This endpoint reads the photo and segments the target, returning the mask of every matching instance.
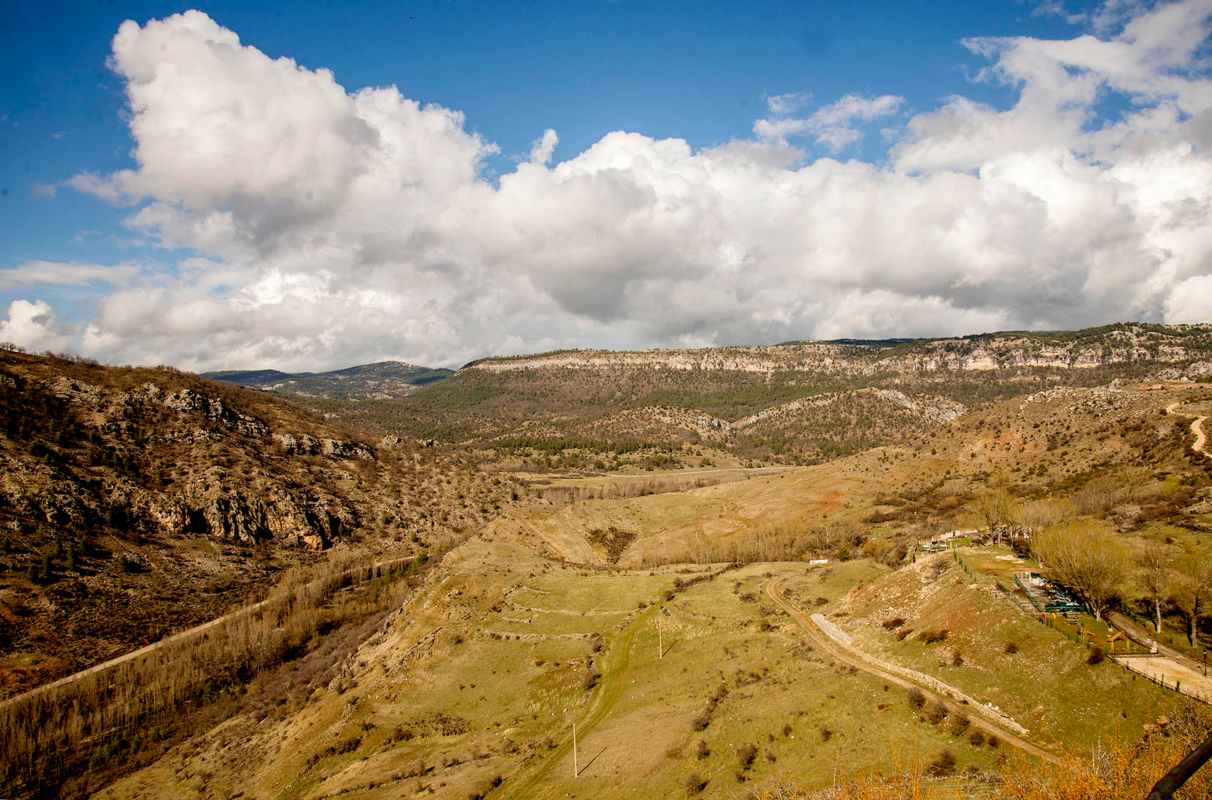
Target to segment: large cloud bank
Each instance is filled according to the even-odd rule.
[[[964,45],[989,63],[977,79],[1008,85],[1017,99],[1010,108],[993,108],[959,96],[915,114],[899,96],[851,96],[812,110],[803,94],[770,98],[770,117],[756,122],[753,138],[697,150],[684,141],[614,131],[577,156],[559,162],[557,132],[537,130],[533,150],[495,184],[481,177],[482,163],[496,148],[469,131],[460,112],[411,100],[392,87],[347,91],[330,72],[268,57],[198,11],[119,28],[111,65],[126,82],[136,168],[110,175],[79,174],[71,185],[132,208],[129,224],[166,245],[198,252],[168,275],[146,276],[105,294],[95,319],[76,334],[75,348],[111,360],[210,366],[320,367],[390,357],[446,365],[487,354],[585,345],[626,346],[767,342],[791,338],[958,333],[1009,328],[1071,327],[1120,319],[1188,321],[1212,319],[1212,88],[1203,59],[1212,21],[1212,0],[1161,5],[1069,40],[970,39]],[[878,127],[892,141],[885,165],[845,159],[845,150]],[[9,327],[30,339],[54,321],[50,309],[25,305],[10,311]]]

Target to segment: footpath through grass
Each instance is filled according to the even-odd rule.
[[[625,680],[631,661],[631,651],[637,632],[657,613],[657,606],[651,606],[635,618],[617,637],[604,661],[600,687],[587,713],[577,723],[577,733],[579,738],[591,732],[596,725],[606,718],[622,696],[625,686]],[[501,797],[525,799],[535,796],[536,790],[545,783],[547,777],[568,754],[572,748],[573,742],[570,727],[569,734],[532,773],[518,780],[511,781],[502,788]]]

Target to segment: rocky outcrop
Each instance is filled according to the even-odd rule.
[[[0,510],[11,522],[78,531],[104,527],[138,536],[205,537],[231,544],[249,545],[271,540],[316,549],[326,547],[359,528],[361,516],[352,502],[305,481],[285,480],[255,458],[236,474],[221,468],[226,456],[246,447],[264,457],[263,441],[271,436],[282,456],[311,455],[339,461],[375,459],[374,448],[360,442],[299,432],[272,432],[267,422],[222,398],[187,386],[165,386],[150,380],[124,392],[65,375],[32,381],[5,373],[6,383],[34,409],[46,404],[37,398],[45,396],[62,407],[47,412],[78,432],[59,436],[69,448],[87,444],[91,452],[89,472],[77,475],[57,452],[38,444],[31,452],[0,446]],[[173,475],[169,481],[147,479],[148,468],[154,464],[154,473]],[[195,454],[201,456],[195,468],[187,466]],[[164,452],[150,457],[149,446]]]
[[[321,439],[321,453],[326,456],[343,459],[370,460],[374,458],[374,451],[368,446],[359,442],[330,439]]]
[[[321,444],[319,440],[307,434],[275,433],[273,438],[283,452],[289,455],[319,455],[321,448]]]
[[[273,438],[283,452],[290,455],[320,455],[340,459],[372,460],[375,456],[374,451],[371,447],[360,442],[327,438],[317,438],[307,434],[275,433]]]
[[[220,398],[204,395],[187,388],[165,395],[161,401],[165,407],[179,412],[201,414],[210,422],[215,423],[243,436],[262,438],[269,435],[270,429],[264,422],[227,406]]]
[[[1212,376],[1212,361],[1203,360],[1177,367],[1169,367],[1159,370],[1151,376],[1154,380],[1173,381],[1195,381],[1206,380]]]
[[[923,373],[946,371],[962,372],[1041,368],[1086,369],[1113,365],[1142,363],[1175,364],[1205,360],[1212,351],[1212,325],[1161,326],[1128,324],[1064,335],[1028,334],[1004,334],[907,342],[856,344],[828,342],[812,342],[760,347],[728,347],[680,350],[669,349],[623,352],[595,351],[566,351],[532,356],[486,359],[471,363],[463,369],[498,372],[544,369],[608,370],[657,369],[679,371],[715,371],[756,373],[805,372],[852,376],[870,376],[890,372]]]

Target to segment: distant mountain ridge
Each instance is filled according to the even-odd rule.
[[[771,373],[804,373],[839,376],[876,376],[889,373],[912,374],[1027,369],[1083,369],[1144,364],[1192,366],[1199,375],[1209,371],[1208,357],[1212,357],[1212,325],[1173,325],[1119,323],[1089,329],[1045,332],[1013,331],[938,338],[865,340],[851,339],[787,342],[775,345],[725,346],[688,349],[666,348],[630,351],[562,350],[539,354],[485,358],[468,363],[462,370],[508,371],[538,369],[616,370],[621,369]]]
[[[620,351],[577,349],[476,359],[443,380],[397,393],[350,393],[348,383],[334,377],[321,388],[305,389],[269,382],[303,400],[314,412],[378,433],[532,456],[578,449],[592,465],[600,452],[636,452],[644,448],[707,444],[732,456],[762,463],[813,463],[875,446],[905,444],[974,408],[1051,388],[1105,386],[1114,381],[1165,380],[1207,381],[1212,379],[1212,325],[1161,325],[1129,322],[1071,331],[981,333],[960,337],[788,342],[784,344]]]
[[[528,453],[582,449],[585,453],[658,444],[669,446],[708,444],[738,457],[770,462],[811,463],[875,446],[907,443],[969,409],[1050,388],[1104,386],[1116,380],[1212,380],[1212,324],[1168,325],[1127,322],[1071,331],[980,333],[961,337],[787,342],[783,344],[613,351],[584,349],[479,359],[466,365],[451,378],[397,400],[324,408],[344,420],[386,433]]]
[[[250,370],[226,370],[203,373],[203,378],[259,389],[313,397],[350,400],[365,399],[387,399],[406,395],[418,387],[441,381],[454,374],[451,370],[421,366],[397,361],[383,361],[324,372],[288,373],[272,369]]]

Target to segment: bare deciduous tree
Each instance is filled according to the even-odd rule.
[[[1155,631],[1160,636],[1162,623],[1161,606],[1170,593],[1173,580],[1171,565],[1173,560],[1168,548],[1159,542],[1149,542],[1144,550],[1138,557],[1138,580],[1153,606]]]
[[[1212,563],[1197,553],[1190,553],[1185,555],[1176,562],[1176,569],[1171,588],[1171,592],[1176,606],[1183,612],[1187,619],[1187,634],[1190,645],[1195,647],[1198,619],[1205,614],[1205,608],[1212,589]]]
[[[1130,558],[1126,548],[1116,535],[1090,523],[1075,522],[1046,530],[1035,536],[1032,543],[1032,548],[1051,577],[1075,591],[1088,606],[1098,620],[1111,601],[1118,595],[1130,574]]]
[[[1022,504],[1015,515],[1016,521],[1020,524],[1034,531],[1038,531],[1065,521],[1072,518],[1074,513],[1071,503],[1067,500],[1047,499],[1041,499]]]
[[[1123,481],[1111,476],[1102,476],[1089,481],[1072,497],[1078,514],[1092,516],[1102,516],[1116,506],[1129,499],[1131,492]]]
[[[973,505],[973,509],[980,517],[984,525],[993,533],[996,539],[998,530],[1015,521],[1016,503],[1010,494],[1003,488],[995,488],[979,496]]]

